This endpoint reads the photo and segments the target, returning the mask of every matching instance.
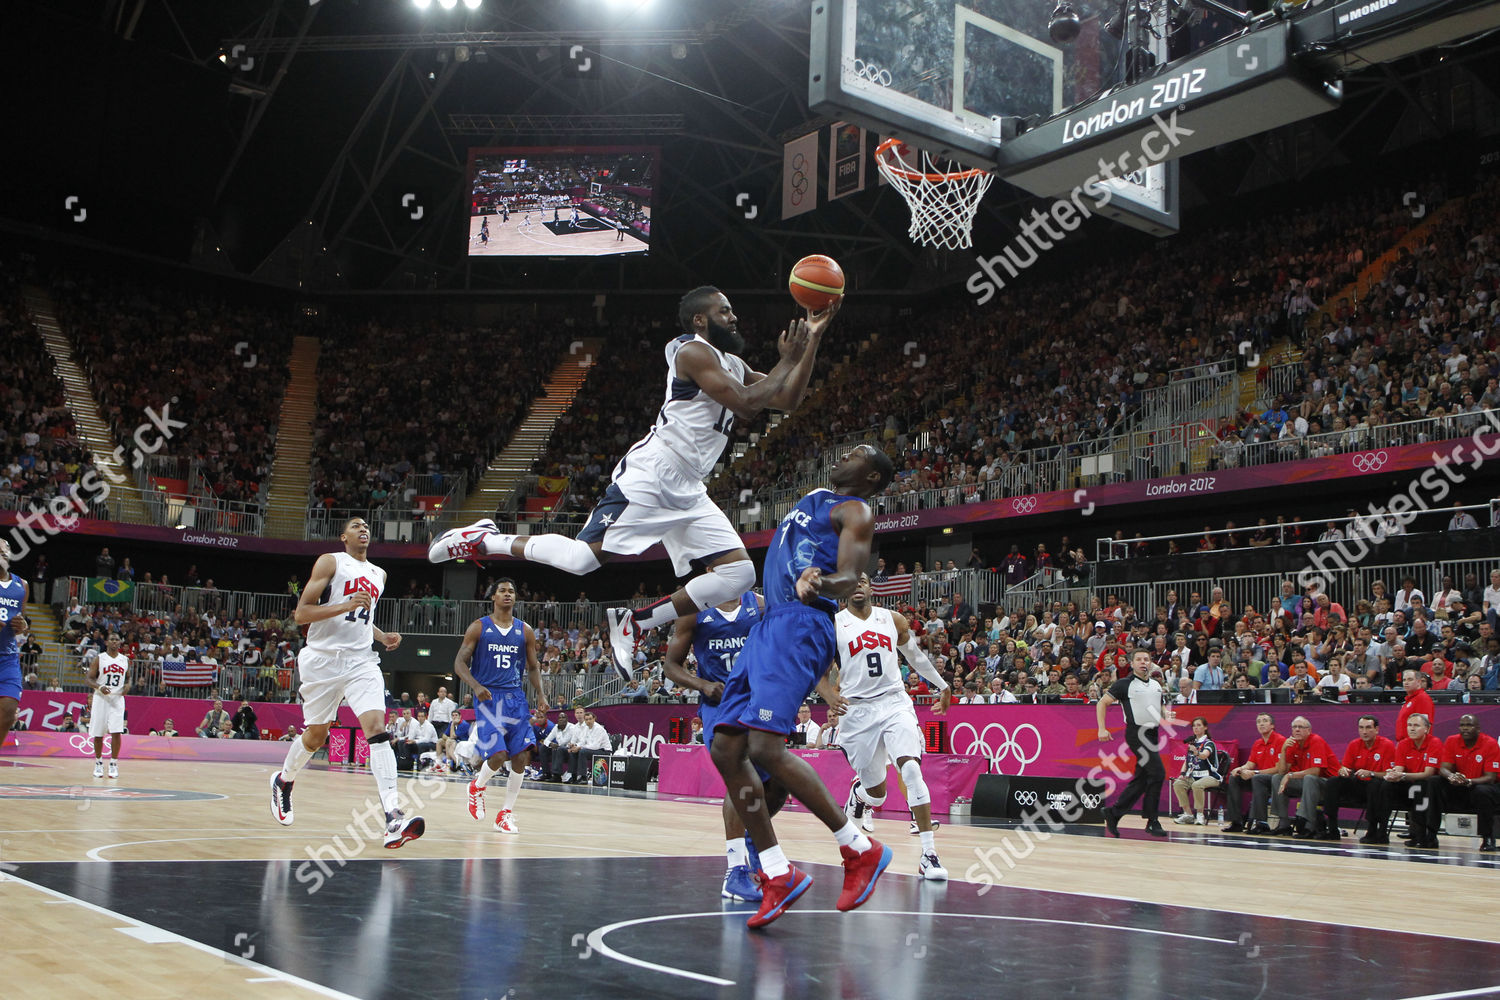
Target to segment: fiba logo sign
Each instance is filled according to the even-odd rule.
[[[977,733],[972,723],[964,722],[953,728],[951,739],[952,749],[955,754],[981,755],[989,761],[991,773],[1024,775],[1026,767],[1040,759],[1042,752],[1042,738],[1038,729],[1032,723],[1020,723],[1013,732],[1001,723],[990,723]],[[970,732],[971,742],[965,747],[960,741],[960,733],[966,729]],[[1015,768],[1012,772],[1001,765],[1007,762]]]
[[[1389,461],[1388,453],[1383,450],[1377,452],[1356,454],[1351,459],[1351,463],[1356,471],[1367,473],[1378,471]]]

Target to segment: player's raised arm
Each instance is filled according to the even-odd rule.
[[[680,616],[676,621],[663,664],[663,675],[675,685],[699,691],[703,700],[710,705],[717,705],[723,691],[723,684],[719,682],[705,682],[686,667],[686,659],[692,645],[696,623],[696,613]]]
[[[462,642],[455,656],[454,673],[458,680],[470,686],[473,691],[476,704],[490,699],[491,694],[487,687],[477,682],[472,675],[470,668],[472,657],[482,634],[483,619],[476,619],[465,631]],[[528,673],[531,666],[528,662]]]
[[[838,297],[828,306],[818,311],[809,310],[805,323],[808,334],[808,347],[787,376],[786,382],[768,403],[768,408],[786,412],[794,411],[805,398],[809,381],[822,335],[842,304],[842,297]],[[746,376],[745,385],[755,385],[768,376],[758,372],[751,372]],[[783,334],[783,340],[789,335],[790,330]]]
[[[372,603],[370,594],[363,590],[358,591],[348,600],[339,604],[319,605],[319,598],[328,588],[336,571],[336,561],[333,553],[325,553],[316,560],[310,579],[302,591],[294,613],[294,621],[301,626],[341,616],[357,609],[368,609]]]
[[[526,669],[528,679],[537,693],[536,707],[545,713],[549,707],[542,684],[538,651],[538,642],[533,628],[529,624],[524,627],[526,650]]]
[[[703,392],[742,420],[752,418],[774,405],[773,400],[785,401],[784,390],[795,389],[795,399],[800,399],[810,376],[815,347],[810,344],[808,321],[797,319],[791,324],[778,341],[780,359],[772,371],[762,378],[747,378],[746,383],[741,383],[724,370],[714,352],[703,343],[688,343],[678,353],[675,360],[676,376],[696,383]]]

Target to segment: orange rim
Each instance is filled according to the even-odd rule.
[[[903,166],[894,166],[886,162],[883,167],[891,173],[912,181],[924,180],[930,183],[950,182],[987,174],[988,171],[976,168],[952,172],[927,173],[909,170]],[[878,146],[875,155],[878,163],[887,152],[904,143],[900,139],[892,138],[884,141]]]

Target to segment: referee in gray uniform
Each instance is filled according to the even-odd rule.
[[[1163,690],[1160,684],[1149,676],[1153,665],[1151,653],[1145,649],[1136,649],[1131,656],[1131,675],[1112,684],[1097,705],[1098,739],[1106,743],[1111,736],[1105,724],[1106,710],[1118,702],[1123,710],[1126,724],[1125,741],[1137,760],[1135,771],[1114,805],[1103,810],[1108,835],[1119,837],[1118,821],[1143,795],[1142,810],[1148,834],[1165,838],[1166,833],[1159,821],[1160,800],[1165,777],[1162,753],[1166,743],[1159,731],[1162,716]]]

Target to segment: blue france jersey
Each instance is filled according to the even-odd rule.
[[[26,584],[20,577],[13,575],[8,581],[0,585],[0,658],[17,658],[19,654],[18,636],[8,622],[13,618],[23,615],[26,596]]]
[[[520,618],[513,618],[510,628],[502,630],[491,616],[484,617],[481,636],[470,666],[471,671],[476,681],[490,689],[521,689],[527,658],[525,635],[526,624]]]
[[[835,506],[852,500],[862,502],[859,498],[820,488],[811,492],[798,501],[782,520],[766,555],[763,574],[763,587],[768,610],[782,604],[799,603],[796,593],[796,582],[802,572],[810,566],[818,566],[825,574],[836,571],[839,540],[838,531],[831,522],[830,512]],[[833,599],[819,598],[814,606],[835,613],[838,605]]]
[[[762,619],[755,592],[749,592],[741,596],[739,610],[732,622],[716,607],[709,607],[697,614],[693,634],[693,650],[697,663],[698,676],[705,681],[725,682],[734,669],[734,661],[743,647],[753,625]]]

